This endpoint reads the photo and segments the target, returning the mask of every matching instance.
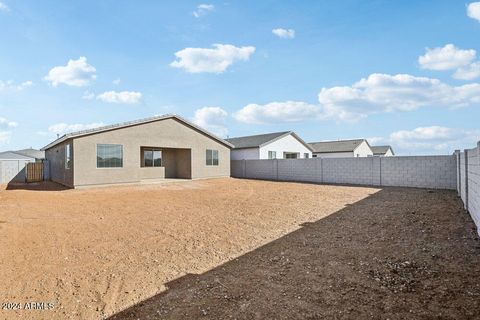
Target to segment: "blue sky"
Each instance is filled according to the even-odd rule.
[[[391,144],[398,154],[447,154],[458,148],[474,147],[480,136],[480,3],[457,1],[238,1],[223,2],[171,1],[42,1],[0,0],[0,151],[28,147],[41,148],[60,134],[70,131],[168,113],[176,113],[224,137],[288,130],[293,130],[307,141],[316,141],[367,137],[372,144]]]

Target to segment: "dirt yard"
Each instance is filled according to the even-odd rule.
[[[399,188],[383,189],[227,179],[220,179],[157,185],[68,190],[52,187],[51,191],[31,190],[0,190],[0,319],[99,319],[112,316],[116,319],[200,318],[221,319],[290,319],[344,318],[359,319],[477,319],[480,312],[480,245],[470,218],[463,210],[454,192]]]

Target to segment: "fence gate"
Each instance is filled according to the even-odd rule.
[[[27,183],[32,182],[39,182],[44,180],[44,170],[43,163],[28,163],[26,166],[26,181]]]

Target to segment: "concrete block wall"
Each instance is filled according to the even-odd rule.
[[[451,189],[455,189],[457,184],[456,179],[456,161],[454,156],[410,156],[408,157],[391,157],[381,161],[381,180],[383,186],[403,186],[408,187],[412,186],[424,188]]]
[[[457,182],[458,180],[457,189],[458,193],[464,204],[465,209],[469,212],[477,227],[478,234],[480,235],[480,142],[478,142],[476,148],[472,149],[466,149],[461,153],[458,149],[456,152],[457,164]]]
[[[445,189],[456,189],[457,183],[455,156],[423,156],[421,157],[378,157],[356,158],[324,158],[273,160],[233,160],[231,166],[231,173],[233,177],[271,180],[342,184],[385,186],[398,186]]]
[[[273,180],[277,180],[277,160],[239,160],[240,162],[245,161],[245,170],[244,170],[246,178],[259,179]],[[236,161],[231,161],[234,162]]]
[[[328,158],[321,160],[323,163],[323,183],[346,184],[376,185],[379,185],[374,181],[373,174],[374,169],[373,166],[374,157],[367,158],[366,156],[361,158]],[[378,170],[380,168],[374,168]]]
[[[308,159],[287,159],[277,160],[278,170],[278,177],[274,180],[288,181],[292,181],[315,182],[320,183],[322,179],[322,163],[314,158]]]

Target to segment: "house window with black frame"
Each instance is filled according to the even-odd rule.
[[[277,158],[276,151],[268,151],[268,159],[275,159]]]
[[[158,149],[150,148],[141,148],[142,158],[142,167],[161,167],[162,165],[162,150]]]
[[[71,146],[70,144],[66,144],[65,147],[65,167],[66,169],[70,169],[71,167]]]
[[[97,168],[123,168],[123,146],[116,144],[97,144]]]
[[[218,150],[214,150],[208,149],[206,151],[206,165],[209,166],[218,166],[219,164]]]
[[[304,158],[309,158],[309,153],[304,153]]]

